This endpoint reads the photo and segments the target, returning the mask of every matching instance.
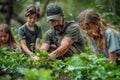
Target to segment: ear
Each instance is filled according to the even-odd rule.
[[[64,19],[65,17],[64,11],[63,10],[63,13],[61,15]]]

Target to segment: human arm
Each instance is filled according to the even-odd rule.
[[[72,39],[68,37],[64,37],[62,41],[60,46],[55,50],[48,55],[51,57],[51,60],[55,60],[56,58],[61,56],[65,54],[68,50],[71,45],[72,45],[73,41]],[[48,50],[50,46],[49,44],[45,43],[41,46],[41,48],[40,49],[45,51],[49,51]]]
[[[45,51],[49,51],[48,50],[50,46],[49,44],[45,43],[41,45],[40,49]]]
[[[24,50],[26,54],[27,54],[34,59],[38,60],[40,58],[37,56],[32,55],[35,54],[33,52],[29,50],[26,44],[26,41],[25,40],[21,40],[20,42],[23,50]]]
[[[33,51],[32,53],[28,48],[26,44],[26,41],[25,40],[21,40],[20,42],[23,50],[24,50],[26,54],[31,55],[33,55]]]
[[[26,39],[26,32],[27,32],[25,27],[27,26],[24,25],[22,26],[18,29],[19,36],[20,42],[20,43],[22,47],[22,48],[26,54],[31,55],[34,53],[32,52],[31,52],[27,46]]]
[[[68,50],[74,41],[70,38],[68,37],[64,37],[62,41],[61,42],[60,46],[55,50],[51,53],[49,55],[51,58],[51,60],[55,60],[56,58],[61,56],[65,54]]]
[[[21,48],[20,47],[17,43],[13,43],[13,47],[19,51],[20,52],[21,52]]]
[[[35,43],[35,48],[40,49],[41,43],[40,45],[40,41],[42,38],[42,30],[40,26],[39,28],[36,24],[36,27],[37,37]]]
[[[108,60],[106,60],[110,62],[111,61],[116,61],[117,57],[117,54],[119,54],[120,48],[120,43],[119,45],[120,41],[120,35],[119,37],[120,34],[117,32],[110,29],[107,29],[105,32],[106,39],[107,43],[107,48],[108,56]]]
[[[52,31],[53,32],[50,28],[46,33],[45,37],[44,38],[44,42],[41,46],[40,49],[46,51],[48,51],[52,42],[54,41],[52,41],[53,37]]]
[[[40,42],[40,38],[37,38],[35,44],[35,48],[40,49],[40,45],[41,47]]]
[[[19,37],[22,48],[25,53],[29,55],[33,58],[38,59],[37,57],[32,54],[35,54],[31,51],[30,50],[27,45],[27,42],[25,41],[29,41],[26,39],[30,39],[25,37],[30,36],[28,34],[30,33],[26,30],[26,26],[24,25],[22,26],[18,29]],[[32,36],[31,35],[31,37],[32,37]]]
[[[55,55],[55,58],[59,57],[64,55],[72,45],[74,42],[83,42],[82,37],[80,33],[80,29],[78,25],[74,23],[70,25],[66,28],[63,39],[61,40],[59,40],[60,45],[56,50],[52,52],[53,53],[49,55],[51,56],[52,54],[54,57],[54,53],[58,53],[57,52],[59,53]],[[84,48],[82,45],[81,46]],[[77,48],[76,49],[77,51]]]
[[[116,52],[111,52],[108,57],[107,61],[109,62],[114,61],[116,61]]]

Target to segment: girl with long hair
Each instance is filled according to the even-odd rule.
[[[107,56],[107,61],[117,61],[118,64],[118,56],[120,53],[120,35],[118,31],[116,30],[110,25],[104,21],[101,17],[99,13],[92,9],[87,9],[85,10],[79,14],[78,21],[78,22],[80,26],[83,30],[84,32],[87,36],[93,47],[93,51],[96,52],[101,53],[105,55],[106,58]]]
[[[16,41],[11,31],[10,27],[6,24],[1,24],[0,27],[0,47],[3,48],[7,48],[5,49],[10,51],[14,49],[18,49],[18,51],[20,51],[20,47]]]

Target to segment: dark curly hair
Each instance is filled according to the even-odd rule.
[[[32,4],[28,6],[25,11],[25,16],[27,17],[32,15],[33,14],[37,14],[37,16],[39,19],[41,14],[40,13],[40,9]]]

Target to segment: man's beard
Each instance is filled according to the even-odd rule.
[[[54,26],[54,30],[58,31],[59,34],[63,32],[64,26],[64,19],[63,17],[62,24],[63,25],[58,25]]]
[[[57,25],[53,27],[55,28],[54,29],[57,31],[59,32],[57,33],[62,33],[63,29],[63,25]]]

